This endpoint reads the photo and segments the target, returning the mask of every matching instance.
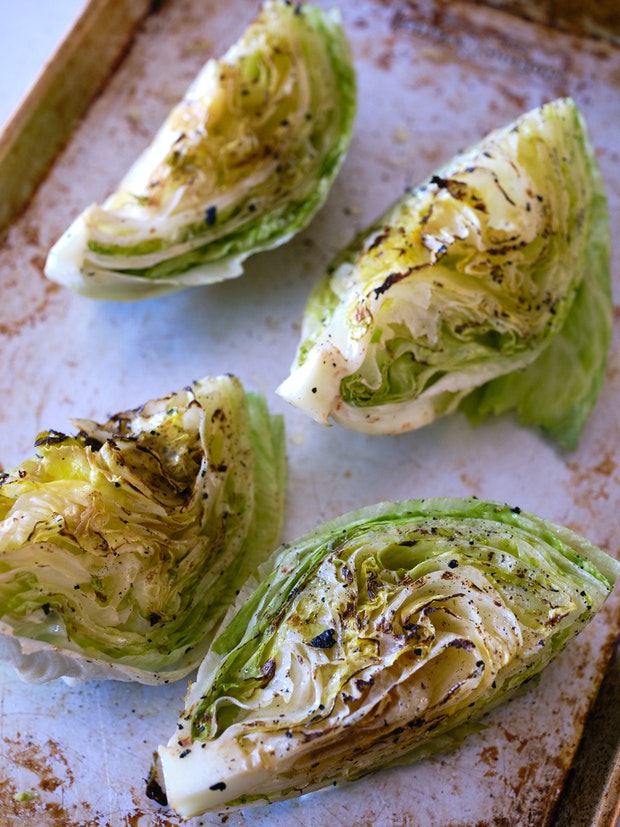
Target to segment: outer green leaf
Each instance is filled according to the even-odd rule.
[[[620,570],[620,565],[582,537],[544,519],[504,505],[472,499],[433,499],[375,505],[331,521],[279,550],[259,585],[241,594],[236,610],[215,640],[191,686],[176,733],[160,751],[169,803],[184,817],[295,796],[396,763],[412,760],[458,744],[480,715],[541,671],[601,608]]]
[[[609,264],[609,226],[603,185],[583,119],[572,100],[560,99],[528,113],[460,155],[424,183],[410,191],[338,256],[308,300],[301,341],[290,375],[277,392],[321,422],[333,421],[366,432],[395,433],[417,428],[463,406],[474,420],[493,412],[516,409],[524,423],[542,427],[562,444],[573,448],[600,390],[611,336],[612,313]]]
[[[92,205],[81,214],[51,250],[46,266],[46,276],[90,297],[133,300],[241,275],[247,256],[283,243],[306,226],[325,200],[349,146],[356,105],[356,81],[349,49],[337,11],[327,12],[311,5],[268,0],[257,19],[220,60],[209,60],[190,87],[183,101],[174,108],[151,144],[102,206]]]
[[[214,632],[241,585],[278,543],[283,513],[286,462],[282,419],[270,416],[262,396],[246,394],[238,380],[229,376],[202,379],[184,390],[115,416],[102,425],[86,420],[73,420],[79,431],[73,436],[49,431],[38,436],[35,456],[1,478],[0,490],[0,657],[13,663],[26,680],[43,681],[62,676],[81,679],[106,677],[152,683],[180,679],[200,663]]]

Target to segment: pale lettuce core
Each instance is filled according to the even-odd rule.
[[[103,204],[93,204],[80,215],[49,252],[45,275],[89,297],[109,299],[137,299],[241,275],[244,261],[251,254],[281,245],[306,226],[325,200],[349,147],[356,106],[356,79],[350,51],[337,10],[326,11],[308,4],[269,0],[241,38],[219,60],[209,59],[181,101],[172,111],[150,145]]]
[[[263,396],[245,392],[239,380],[231,376],[206,377],[183,390],[116,415],[102,425],[89,420],[72,420],[78,431],[71,436],[53,430],[39,434],[35,455],[0,478],[0,658],[14,665],[25,681],[41,682],[60,677],[78,680],[106,678],[158,683],[181,679],[200,663],[215,630],[243,582],[277,546],[283,517],[286,464],[283,419],[270,415]]]
[[[523,424],[540,427],[563,447],[574,448],[602,385],[612,329],[608,211],[601,176],[583,118],[571,99],[559,99],[526,114],[453,159],[422,184],[411,189],[335,258],[311,295],[305,311],[300,344],[289,376],[280,386],[277,393],[322,423],[333,421],[349,428],[372,433],[396,433],[419,428],[450,412],[463,409],[475,422],[492,413],[514,410]]]
[[[601,608],[619,571],[619,564],[575,532],[517,508],[473,498],[419,500],[370,506],[330,522],[276,551],[259,584],[244,590],[190,686],[176,732],[160,753],[168,802],[182,817],[277,801],[455,746],[475,727],[475,719],[541,671]]]

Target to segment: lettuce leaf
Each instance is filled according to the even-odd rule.
[[[289,798],[342,781],[358,778],[377,768],[413,760],[457,745],[483,714],[538,674],[602,607],[620,571],[619,563],[572,531],[514,507],[482,500],[442,498],[373,505],[324,524],[276,552],[259,582],[244,589],[191,684],[176,731],[160,754],[169,805],[184,817]]]
[[[328,12],[308,4],[269,0],[241,38],[218,60],[209,60],[147,148],[103,205],[92,204],[78,217],[48,253],[45,275],[89,297],[122,300],[138,299],[237,276],[243,272],[243,261],[251,254],[280,245],[304,228],[323,204],[349,147],[356,106],[356,79],[349,48],[337,10]]]
[[[574,448],[601,388],[611,339],[612,317],[609,252],[609,218],[601,176],[583,118],[571,99],[559,99],[527,113],[461,154],[409,192],[337,256],[309,298],[304,316],[301,339],[289,377],[279,386],[278,394],[317,420],[371,433],[396,433],[418,428],[454,411],[464,409],[474,422],[492,413],[515,410],[524,424],[542,428],[561,445]]]
[[[207,377],[180,391],[114,416],[102,425],[89,420],[72,420],[78,429],[74,436],[48,430],[37,437],[35,455],[0,479],[0,658],[13,664],[25,680],[39,682],[61,677],[78,680],[101,678],[157,683],[181,679],[199,664],[222,617],[234,601],[239,587],[277,545],[283,518],[286,465],[283,419],[270,415],[263,396],[245,392],[239,380],[231,376]]]

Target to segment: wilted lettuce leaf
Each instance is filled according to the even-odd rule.
[[[250,254],[280,245],[306,226],[325,200],[349,146],[356,105],[356,81],[351,56],[337,10],[327,12],[308,4],[269,0],[241,38],[218,60],[209,60],[148,147],[105,203],[87,207],[51,250],[45,268],[48,277],[95,298],[136,299],[241,275],[244,261]]]
[[[108,678],[156,683],[179,679],[200,663],[217,625],[235,597],[237,589],[278,544],[283,512],[286,465],[283,420],[270,415],[262,396],[246,392],[235,377],[205,377],[181,391],[114,416],[102,425],[89,420],[73,420],[75,435],[47,431],[38,436],[35,455],[0,478],[0,659],[11,661],[27,681],[43,681],[62,676],[75,679]]]
[[[571,99],[559,99],[529,112],[458,156],[424,182],[407,193],[337,257],[311,295],[306,308],[300,345],[290,375],[279,388],[279,394],[322,423],[331,419],[347,427],[367,432],[394,433],[418,428],[449,412],[463,408],[474,421],[507,410],[516,410],[523,423],[542,428],[563,446],[573,448],[600,391],[611,338],[612,316],[607,205],[600,174],[583,118]]]
[[[371,506],[329,522],[277,551],[258,586],[242,593],[236,609],[215,640],[190,688],[177,730],[166,747],[159,747],[169,804],[184,817],[295,796],[396,763],[413,760],[458,744],[479,716],[541,671],[599,610],[611,590],[620,565],[576,533],[520,509],[472,498],[420,500]]]

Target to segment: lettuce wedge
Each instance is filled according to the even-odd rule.
[[[239,586],[277,546],[283,515],[286,465],[283,419],[270,415],[262,396],[245,392],[239,380],[231,376],[206,377],[183,390],[115,415],[102,425],[89,420],[72,420],[78,431],[72,436],[54,431],[42,432],[36,441],[36,455],[0,478],[0,659],[11,663],[26,681],[41,682],[61,677],[77,680],[108,678],[154,684],[181,679],[200,663],[218,623],[234,600]]]
[[[371,433],[396,433],[419,428],[450,412],[463,409],[474,422],[492,414],[515,410],[523,424],[540,428],[564,448],[574,448],[601,389],[611,338],[613,305],[611,301],[608,209],[601,176],[583,117],[571,99],[559,99],[532,111],[491,134],[404,195],[336,258],[309,298],[304,316],[301,339],[289,377],[281,383],[277,393],[316,419]]]
[[[472,498],[419,500],[370,506],[325,524],[276,552],[260,584],[241,593],[237,608],[214,641],[188,693],[177,731],[160,753],[168,803],[184,817],[286,799],[396,763],[410,761],[459,744],[478,717],[541,671],[601,608],[620,570],[620,564],[574,532],[520,509]]]
[[[121,300],[143,298],[241,275],[244,261],[251,254],[280,245],[304,228],[323,204],[348,149],[356,107],[356,80],[349,47],[336,9],[328,12],[308,4],[269,0],[241,38],[221,58],[208,61],[148,147],[103,205],[92,204],[77,218],[49,252],[45,275],[89,297]]]

